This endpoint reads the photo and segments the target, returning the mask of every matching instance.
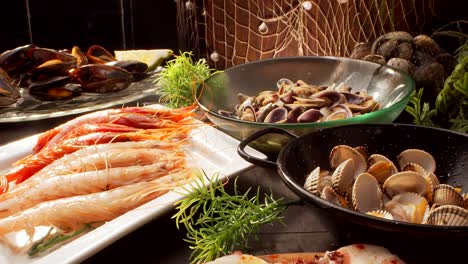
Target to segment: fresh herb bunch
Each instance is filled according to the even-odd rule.
[[[253,197],[249,198],[250,187],[243,195],[238,191],[236,184],[237,178],[234,184],[234,194],[230,194],[226,191],[222,182],[217,181],[217,179],[210,181],[207,176],[203,171],[199,176],[199,180],[193,190],[177,203],[177,208],[178,212],[172,217],[175,218],[177,227],[184,225],[187,231],[187,238],[183,239],[190,244],[190,247],[193,251],[190,257],[192,263],[202,263],[210,261],[223,255],[228,254],[235,250],[245,250],[249,235],[256,233],[261,225],[281,219],[282,212],[287,208],[287,204],[281,203],[281,199],[276,199],[271,195],[265,195],[263,203],[261,203],[261,194],[259,188]]]
[[[184,52],[168,62],[161,72],[159,77],[154,81],[160,86],[156,94],[160,96],[160,101],[167,104],[170,107],[176,108],[193,104],[193,90],[206,79],[212,75],[212,71],[204,58],[194,62],[192,52]]]
[[[409,104],[413,106],[408,105],[405,109],[413,118],[413,123],[418,125],[431,126],[435,126],[431,118],[437,114],[437,110],[433,109],[431,110],[428,102],[421,103],[423,102],[421,100],[423,93],[424,89],[423,88],[413,91],[410,98]]]

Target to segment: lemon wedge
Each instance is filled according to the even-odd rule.
[[[148,65],[148,71],[154,70],[158,66],[164,61],[162,60],[169,58],[173,53],[173,51],[169,49],[153,49],[149,50],[115,50],[114,52],[117,60],[135,60],[143,62]]]

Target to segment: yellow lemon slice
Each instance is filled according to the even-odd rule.
[[[173,51],[169,49],[152,49],[150,50],[118,50],[114,51],[117,60],[135,60],[143,62],[148,65],[148,71],[154,70],[158,66],[166,59],[170,57],[173,53]]]

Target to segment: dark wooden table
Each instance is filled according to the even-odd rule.
[[[175,212],[169,212],[161,217],[154,219],[142,227],[118,240],[95,255],[84,261],[85,264],[112,263],[189,263],[190,250],[184,240],[185,232],[176,228],[174,220],[170,218]],[[283,223],[276,223],[261,227],[259,234],[259,240],[251,240],[249,253],[256,255],[293,252],[320,252],[336,249],[342,245],[326,230],[318,217],[318,213],[311,210],[306,206],[291,206],[284,213]],[[239,175],[238,186],[241,191],[259,186],[264,192],[273,192],[275,197],[282,197],[286,200],[297,199],[295,195],[286,187],[275,170],[256,167]],[[0,145],[44,131],[64,122],[75,116],[68,116],[56,119],[10,124],[0,124]],[[452,254],[443,254],[439,252],[424,252],[424,245],[415,245],[419,250],[412,254],[400,256],[409,263],[447,263],[449,259],[458,261],[456,263],[464,263],[458,255]],[[399,248],[396,244],[394,248]]]

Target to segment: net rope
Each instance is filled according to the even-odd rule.
[[[332,56],[349,56],[354,46],[360,42],[367,42],[373,40],[382,34],[395,30],[415,31],[419,32],[428,23],[434,8],[433,1],[427,0],[280,0],[177,0],[178,15],[177,20],[178,25],[179,43],[180,49],[193,50],[198,57],[206,57],[212,66],[221,69],[256,60],[274,57],[305,55]]]

